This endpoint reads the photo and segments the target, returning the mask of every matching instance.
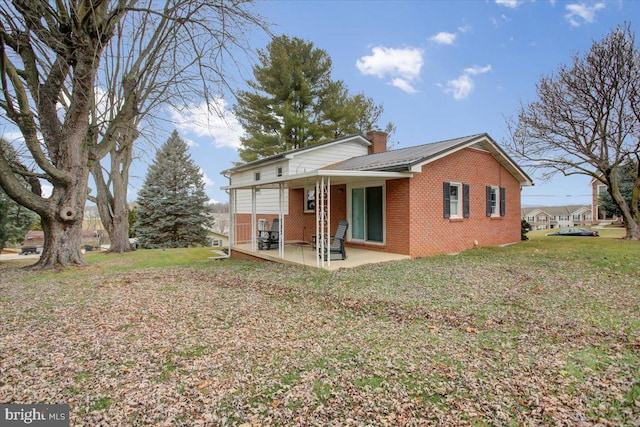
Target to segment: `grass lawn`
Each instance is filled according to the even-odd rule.
[[[530,232],[531,240],[504,248],[480,248],[461,253],[330,272],[273,264],[210,260],[209,249],[139,251],[124,255],[87,254],[89,266],[60,272],[27,272],[14,262],[0,263],[0,403],[70,403],[72,425],[258,425],[357,426],[470,425],[474,426],[565,425],[640,425],[640,243],[617,240],[620,230],[605,230],[599,238],[546,237],[543,232]]]

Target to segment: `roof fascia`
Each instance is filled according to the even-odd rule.
[[[504,166],[509,166],[507,168],[521,184],[523,186],[533,186],[534,184],[532,180],[492,139],[489,135],[485,133],[477,137],[456,145],[412,165],[410,170],[413,172],[420,172],[423,166],[461,150],[476,144],[487,144],[489,152]],[[520,176],[516,176],[511,170],[515,171]]]
[[[392,178],[392,179],[412,177],[413,173],[409,172],[390,172],[368,171],[333,170],[316,170],[310,172],[282,177],[270,180],[237,185],[233,185],[221,187],[222,190],[258,188],[275,187],[280,184],[311,178],[330,177],[353,178]]]

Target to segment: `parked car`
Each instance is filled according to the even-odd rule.
[[[596,237],[600,234],[596,231],[589,230],[582,228],[563,228],[556,232],[547,234],[547,236],[587,236]]]

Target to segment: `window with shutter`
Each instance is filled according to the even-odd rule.
[[[444,182],[443,185],[443,214],[444,218],[450,218],[451,214],[450,207],[450,183],[448,182]]]
[[[465,202],[464,199],[463,184],[452,182],[443,182],[443,208],[444,218],[463,218],[463,206]]]
[[[463,184],[463,214],[464,218],[469,218],[470,216],[470,189],[469,184]]]

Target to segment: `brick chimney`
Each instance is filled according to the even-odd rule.
[[[371,143],[368,149],[368,154],[374,154],[387,151],[387,133],[377,130],[372,130],[367,133],[366,137]]]

